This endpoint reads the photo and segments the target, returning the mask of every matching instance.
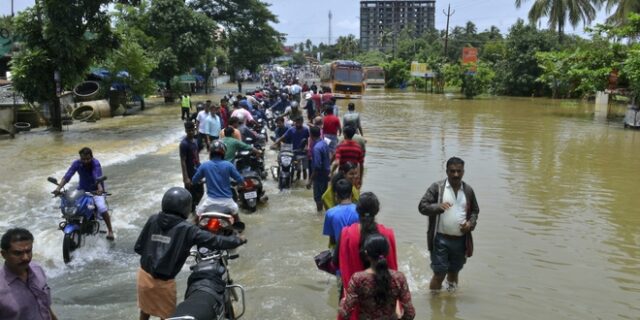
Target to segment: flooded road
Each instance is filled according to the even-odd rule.
[[[409,280],[418,319],[637,319],[640,315],[640,201],[639,195],[640,132],[621,129],[623,124],[594,118],[592,105],[574,102],[521,98],[500,98],[488,100],[460,100],[450,96],[394,91],[369,91],[364,99],[354,101],[361,115],[368,144],[363,191],[374,191],[382,201],[378,221],[395,229],[400,269]],[[143,114],[72,125],[62,134],[36,132],[19,134],[15,140],[0,139],[0,193],[0,232],[15,225],[29,228],[36,236],[34,259],[44,265],[50,279],[55,310],[60,319],[137,319],[135,272],[140,262],[132,247],[147,217],[159,211],[162,194],[171,186],[182,185],[177,147],[183,133],[178,106],[158,106],[146,110]],[[316,269],[312,257],[326,247],[327,239],[321,235],[323,216],[316,214],[311,192],[300,186],[280,195],[272,179],[265,183],[271,200],[252,215],[243,214],[249,243],[240,250],[241,258],[232,262],[231,273],[237,283],[245,286],[248,306],[245,319],[334,319],[337,300],[334,278]],[[466,160],[465,181],[475,188],[481,212],[474,237],[476,250],[461,273],[459,292],[432,296],[427,288],[431,274],[426,246],[427,219],[417,212],[417,204],[429,184],[444,177],[444,162],[453,155]],[[45,180],[49,176],[61,177],[80,149],[90,145],[109,179],[107,189],[114,194],[109,199],[116,235],[116,244],[110,244],[102,236],[88,240],[67,267],[63,264],[61,251],[62,233],[56,228],[60,218],[56,200],[49,196],[54,187]],[[183,297],[188,271],[186,267],[177,279],[179,301]],[[267,164],[275,164],[275,153],[267,152]],[[348,102],[339,100],[342,115]]]

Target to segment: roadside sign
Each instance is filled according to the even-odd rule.
[[[468,47],[464,47],[462,53],[462,64],[465,65],[469,65],[469,67],[468,72],[475,73],[477,70],[477,64],[478,60],[477,55],[477,48]]]
[[[420,63],[414,60],[411,64],[411,73],[410,71],[411,76],[416,77],[432,77],[433,73],[428,67],[426,63]]]

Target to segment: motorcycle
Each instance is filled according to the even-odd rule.
[[[234,284],[229,273],[228,261],[240,257],[235,251],[227,250],[211,250],[204,247],[191,250],[191,255],[195,258],[196,264],[190,267],[192,272],[188,279],[188,284],[185,296],[185,300],[178,305],[175,312],[169,320],[233,320],[240,319],[245,313],[245,295],[244,288],[240,285]],[[244,229],[244,225],[239,222],[231,224],[231,215],[218,212],[205,212],[200,217],[199,226],[213,233],[224,235],[230,235],[239,232],[238,228]],[[242,306],[241,313],[236,310],[234,302]]]
[[[262,175],[264,171],[264,162],[261,156],[257,156],[250,151],[239,151],[236,155],[234,162],[236,167],[245,180],[244,186],[237,184],[233,190],[234,194],[234,200],[239,202],[251,212],[255,212],[257,209],[257,204],[261,199],[266,200],[265,193],[262,182]]]
[[[94,194],[80,190],[69,191],[65,189],[55,196],[60,197],[60,208],[64,221],[60,222],[58,228],[64,232],[62,249],[64,262],[68,264],[71,260],[71,253],[82,246],[83,242],[83,236],[94,235],[104,231],[100,231],[100,224],[97,218],[98,214],[93,198]],[[96,179],[96,184],[101,183],[107,179],[106,175]],[[48,177],[48,181],[58,186],[58,180],[52,177]],[[112,194],[106,193],[105,196],[109,196]]]
[[[277,110],[275,112],[270,109],[266,109],[266,115],[267,125],[268,129],[273,132],[276,128],[276,119],[283,114],[282,113],[281,111]]]

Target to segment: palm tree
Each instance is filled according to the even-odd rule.
[[[568,20],[572,27],[576,27],[581,21],[585,24],[590,24],[596,16],[596,7],[599,7],[603,0],[533,0],[534,2],[529,12],[528,17],[531,22],[536,23],[543,17],[547,17],[549,27],[557,30],[560,42],[565,31],[565,22]],[[515,0],[516,7],[519,9],[526,0]]]
[[[606,2],[606,7],[607,13],[611,12],[611,9],[616,8],[612,15],[607,18],[607,23],[611,23],[616,25],[620,25],[625,24],[630,13],[640,13],[640,0],[602,0]]]
[[[310,52],[312,48],[312,41],[309,39],[307,39],[305,43],[306,50]]]

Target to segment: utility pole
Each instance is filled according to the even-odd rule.
[[[446,60],[447,55],[448,39],[448,35],[449,23],[450,17],[456,12],[450,12],[450,5],[449,3],[448,8],[446,14],[443,9],[443,13],[447,16],[446,28],[445,35],[444,52],[444,56]]]
[[[329,24],[328,29],[328,45],[331,45],[332,32],[331,27],[332,17],[332,13],[333,12],[329,11],[328,16],[328,20]]]

